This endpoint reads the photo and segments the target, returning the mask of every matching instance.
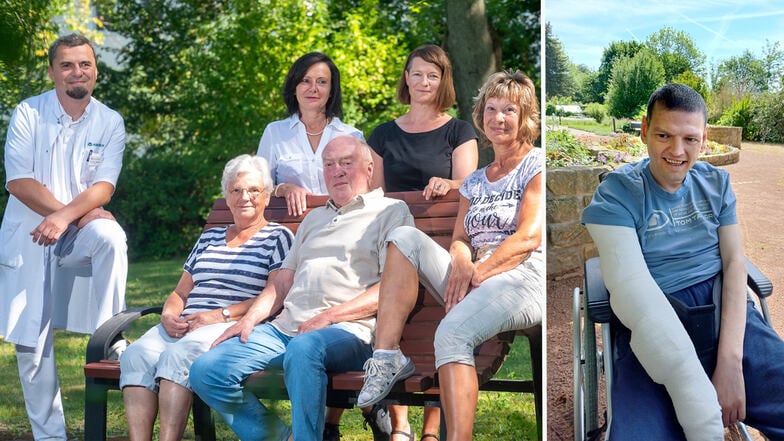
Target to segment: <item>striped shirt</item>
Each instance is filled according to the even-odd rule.
[[[272,271],[279,269],[294,240],[294,236],[288,228],[274,222],[270,222],[242,245],[235,247],[228,247],[226,243],[226,232],[228,227],[216,227],[203,232],[184,264],[184,270],[193,277],[194,286],[188,297],[182,316],[198,312],[226,307],[257,296],[266,285],[268,274]]]

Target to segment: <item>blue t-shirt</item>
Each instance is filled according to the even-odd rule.
[[[636,163],[625,166],[609,174],[597,189],[590,204],[583,210],[582,223],[630,227],[636,230],[648,269],[658,285],[666,293],[675,292],[715,276],[722,268],[719,246],[718,227],[737,223],[736,208],[736,198],[731,188],[728,173],[705,162],[697,161],[687,174],[683,184],[675,193],[667,192],[656,183],[650,171],[648,158]]]

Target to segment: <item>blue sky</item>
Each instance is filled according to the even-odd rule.
[[[686,32],[706,58],[707,68],[733,56],[741,55],[746,48],[759,57],[768,39],[772,43],[777,41],[784,50],[784,0],[697,0],[665,1],[595,0],[544,0],[544,19],[551,24],[553,34],[561,41],[568,56],[573,63],[586,65],[593,70],[598,69],[603,51],[610,42],[634,40],[642,42],[665,25]]]

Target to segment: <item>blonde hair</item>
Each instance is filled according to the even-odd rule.
[[[481,134],[483,144],[491,145],[485,134],[483,124],[485,104],[489,98],[504,98],[518,105],[521,109],[519,124],[518,140],[524,143],[531,143],[538,138],[540,131],[540,116],[539,102],[534,84],[531,79],[518,70],[513,72],[503,71],[490,75],[474,100],[473,121]]]

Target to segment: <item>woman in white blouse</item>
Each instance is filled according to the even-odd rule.
[[[256,154],[265,158],[269,162],[274,184],[273,197],[285,197],[290,215],[299,216],[306,210],[306,194],[327,194],[321,159],[322,150],[330,140],[341,135],[351,135],[364,140],[363,134],[355,128],[342,122],[342,101],[339,70],[332,60],[324,53],[310,52],[296,60],[286,76],[282,92],[288,118],[268,124],[264,131]]]

